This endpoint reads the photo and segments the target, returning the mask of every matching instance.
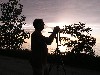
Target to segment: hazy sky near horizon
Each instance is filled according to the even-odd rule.
[[[80,22],[86,23],[87,28],[88,26],[92,28],[94,30],[91,33],[93,36],[97,38],[97,42],[100,43],[100,34],[99,36],[100,32],[100,0],[20,0],[20,2],[23,6],[22,16],[23,15],[27,16],[26,17],[26,21],[25,22],[27,23],[25,27],[24,25],[24,28],[31,29],[33,29],[32,23],[35,18],[42,18],[44,21],[47,27],[46,26],[44,32],[52,31],[52,29],[48,27],[53,27],[58,25],[62,26],[60,25],[65,25],[65,24],[67,25]],[[8,0],[0,0],[0,1],[4,2],[8,2]]]

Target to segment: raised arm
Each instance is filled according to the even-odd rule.
[[[49,37],[45,37],[46,41],[46,44],[49,45],[53,42],[54,38],[56,35],[60,30],[59,26],[55,26],[57,27],[54,27],[54,29],[52,33]]]

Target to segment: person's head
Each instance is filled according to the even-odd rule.
[[[39,31],[42,31],[44,29],[44,25],[45,25],[43,21],[43,19],[35,19],[33,23],[34,28]]]

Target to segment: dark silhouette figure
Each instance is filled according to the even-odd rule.
[[[50,45],[53,41],[54,38],[59,31],[61,29],[57,26],[58,27],[54,27],[53,33],[48,37],[43,36],[41,32],[44,28],[44,24],[45,25],[42,19],[35,19],[33,23],[33,25],[35,29],[35,30],[31,35],[31,42],[32,56],[31,64],[33,69],[33,75],[43,75],[43,72],[45,75],[47,68],[46,70],[47,64],[47,60],[48,50],[47,45]]]

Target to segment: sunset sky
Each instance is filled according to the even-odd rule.
[[[47,32],[49,31],[52,31],[53,28],[51,27],[54,27],[58,25],[58,26],[62,26],[66,24],[67,25],[76,23],[81,22],[86,23],[86,27],[90,27],[94,30],[90,33],[96,38],[97,38],[97,43],[100,43],[100,24],[99,26],[100,22],[100,0],[20,0],[20,2],[23,6],[22,16],[23,15],[27,16],[26,17],[26,21],[24,22],[28,23],[22,28],[29,29],[32,33],[31,29],[32,30],[35,28],[32,26],[32,22],[33,22],[35,18],[42,18],[44,21],[46,25],[44,30],[43,33],[46,36],[51,35]],[[0,0],[0,1],[5,2],[9,1],[7,0]]]
[[[48,28],[44,31],[48,31],[47,32],[52,29],[50,28],[49,27],[53,27],[59,25],[65,25],[65,24],[67,25],[80,22],[86,23],[87,28],[88,26],[92,28],[93,29],[92,34],[94,36],[97,38],[97,42],[100,42],[100,34],[99,36],[100,30],[99,31],[100,27],[100,24],[99,26],[100,22],[100,0],[21,0],[20,3],[22,3],[24,5],[22,14],[23,14],[27,17],[26,20],[27,26],[26,24],[25,28],[31,29],[33,28],[32,23],[35,18],[43,18],[43,19],[45,23],[48,27],[46,27],[44,28]]]

